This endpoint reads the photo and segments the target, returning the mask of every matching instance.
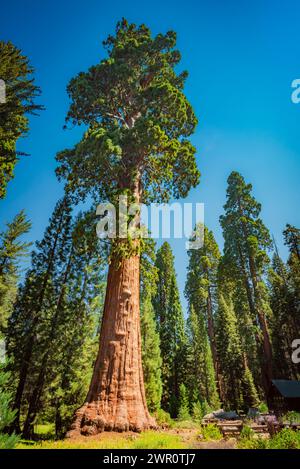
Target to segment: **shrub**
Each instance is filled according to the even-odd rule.
[[[267,404],[265,402],[261,402],[258,407],[258,411],[261,413],[267,413],[269,412]]]
[[[239,443],[239,448],[250,449],[300,449],[300,432],[285,428],[271,438],[269,439],[264,439],[260,438],[247,440],[248,439],[242,439]]]
[[[249,440],[253,438],[254,434],[254,432],[250,426],[244,425],[239,436],[239,439],[242,440],[244,439]]]
[[[291,424],[296,423],[300,423],[300,413],[295,411],[290,411],[283,417],[283,421],[286,421],[290,423]]]
[[[15,418],[15,412],[10,408],[12,397],[11,392],[7,390],[7,386],[9,378],[9,373],[5,371],[5,364],[0,363],[0,449],[12,449],[20,439],[16,434],[9,435],[5,433],[5,428],[9,426],[13,422]]]
[[[200,434],[201,434],[203,439],[206,440],[218,440],[222,439],[222,434],[219,429],[215,424],[209,424],[205,426],[202,426],[201,429]]]
[[[269,440],[268,444],[268,448],[271,449],[300,449],[300,432],[289,429],[288,430],[287,428],[282,430]]]
[[[171,417],[170,414],[162,409],[158,409],[154,414],[154,416],[158,425],[163,428],[170,428],[174,427],[174,422]]]

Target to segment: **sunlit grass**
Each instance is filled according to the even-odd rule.
[[[107,433],[99,435],[99,438],[94,437],[76,439],[69,439],[54,441],[41,441],[33,443],[34,442],[21,441],[17,446],[18,449],[96,449],[182,449],[186,447],[178,435],[174,435],[162,432],[147,431],[140,434],[128,435],[119,435]]]

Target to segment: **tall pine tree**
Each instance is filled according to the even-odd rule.
[[[263,278],[269,261],[266,250],[272,245],[269,233],[259,216],[261,210],[261,206],[252,195],[252,184],[246,184],[243,177],[238,172],[232,172],[228,178],[227,199],[225,206],[225,214],[220,217],[224,238],[224,256],[232,262],[240,279],[247,298],[251,318],[254,325],[259,324],[257,335],[261,348],[260,354],[262,377],[262,384],[267,395],[273,374],[272,365],[272,348],[269,325],[268,321],[272,315],[268,300],[267,289]]]
[[[226,407],[237,410],[244,408],[252,407],[257,405],[259,401],[252,375],[248,367],[243,353],[241,340],[238,328],[237,319],[231,298],[230,292],[227,284],[226,289],[226,300],[223,293],[220,292],[219,305],[216,320],[217,339],[218,355],[220,363],[220,370],[222,374],[222,394]]]
[[[187,274],[187,279],[185,289],[185,295],[188,301],[191,310],[192,306],[199,317],[200,323],[204,319],[207,328],[216,376],[218,380],[218,369],[214,321],[214,317],[217,301],[216,293],[217,289],[217,278],[218,264],[220,257],[220,251],[212,233],[205,225],[204,230],[204,239],[203,246],[198,249],[193,249],[189,251],[189,262]],[[204,227],[199,226],[198,224],[196,231]]]
[[[202,405],[205,403],[212,409],[218,409],[220,405],[216,382],[215,372],[213,362],[212,353],[207,332],[207,328],[203,314],[197,314],[192,303],[191,303],[188,320],[189,344],[188,377],[188,381],[190,384],[190,400],[192,400],[196,403],[199,401]]]

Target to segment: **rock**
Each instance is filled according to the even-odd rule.
[[[218,409],[220,410],[217,410],[204,416],[204,419],[209,419],[228,420],[237,420],[240,418],[238,414],[234,411],[229,411],[227,412],[222,409]]]
[[[247,415],[248,418],[255,418],[260,416],[260,413],[258,409],[256,408],[249,408]]]

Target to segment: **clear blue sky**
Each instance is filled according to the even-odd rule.
[[[31,119],[30,135],[18,143],[18,148],[31,154],[17,165],[15,179],[9,184],[7,198],[0,202],[0,215],[1,225],[12,218],[21,208],[25,209],[33,224],[29,237],[32,241],[41,237],[55,203],[63,191],[54,174],[56,152],[70,146],[78,140],[81,134],[80,128],[64,132],[62,128],[68,104],[66,86],[71,77],[103,58],[102,40],[113,31],[117,20],[124,16],[130,21],[146,24],[156,33],[174,29],[178,34],[178,46],[182,54],[182,68],[190,71],[186,92],[195,109],[200,123],[192,140],[197,148],[197,157],[202,176],[200,185],[192,191],[186,200],[190,202],[205,202],[205,222],[214,232],[222,248],[222,237],[218,221],[225,200],[226,180],[232,170],[240,171],[248,182],[253,182],[254,194],[263,206],[262,217],[276,239],[283,257],[287,252],[282,241],[282,229],[287,222],[299,226],[300,126],[300,106],[291,102],[291,81],[300,77],[300,36],[299,32],[300,2],[272,0],[247,1],[187,0],[183,2],[155,0],[148,2],[126,0],[109,2],[97,0],[38,0],[11,0],[0,5],[1,40],[10,40],[25,52],[36,70],[36,81],[43,91],[40,100],[47,109],[39,117]],[[187,258],[183,241],[170,241],[176,257],[176,266],[181,293],[184,287]]]

